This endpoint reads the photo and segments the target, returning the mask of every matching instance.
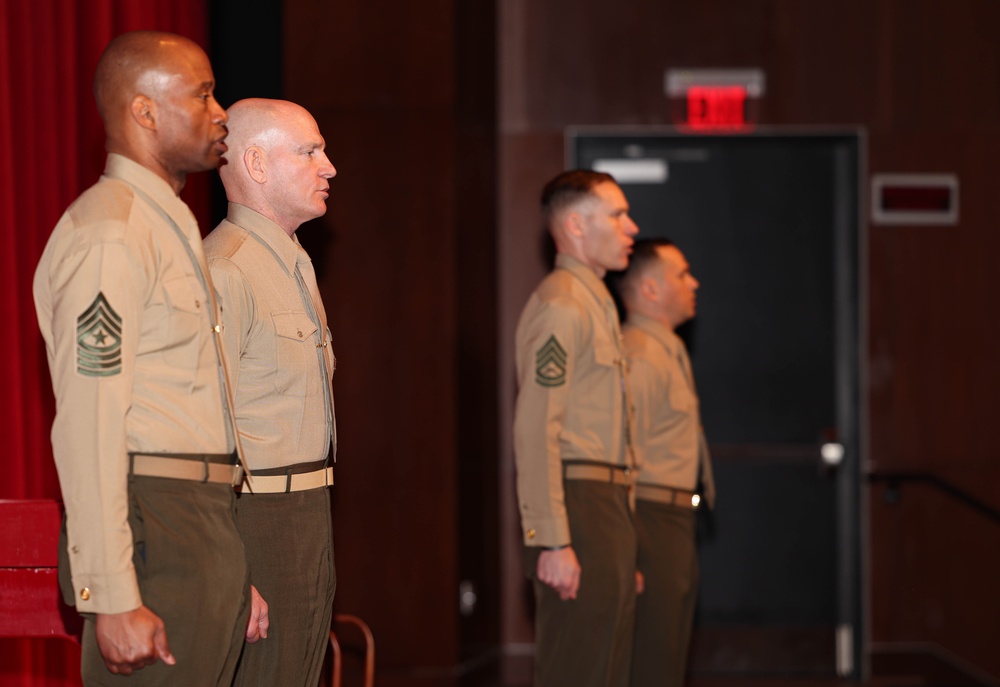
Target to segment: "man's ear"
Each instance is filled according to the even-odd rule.
[[[257,146],[251,146],[244,152],[243,159],[246,168],[251,179],[258,183],[265,183],[267,180],[266,168],[263,151]]]
[[[640,278],[639,289],[640,294],[646,301],[656,301],[659,295],[660,288],[656,280],[648,276]]]
[[[136,94],[129,103],[129,112],[134,121],[140,126],[146,129],[156,130],[156,104],[153,100],[142,94]]]
[[[582,237],[584,232],[584,227],[582,215],[578,212],[570,211],[565,214],[563,220],[563,224],[567,235],[578,238]]]

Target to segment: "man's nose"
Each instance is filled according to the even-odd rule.
[[[221,105],[214,97],[214,94],[211,98],[212,108],[213,122],[224,125],[228,123],[228,116],[225,109]]]
[[[327,179],[335,177],[337,173],[336,169],[325,154],[323,155],[324,163],[320,168],[319,175],[322,177]]]

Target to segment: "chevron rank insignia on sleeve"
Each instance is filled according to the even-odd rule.
[[[566,380],[566,371],[567,355],[565,350],[561,345],[555,335],[551,335],[547,341],[540,347],[536,354],[536,373],[535,382],[544,387],[555,387],[563,385]]]
[[[77,372],[85,376],[100,377],[114,376],[122,371],[121,343],[121,318],[110,305],[103,294],[99,292],[92,304],[77,318]]]

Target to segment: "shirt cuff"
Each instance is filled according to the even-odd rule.
[[[130,567],[128,571],[109,575],[73,575],[73,584],[75,605],[78,612],[85,613],[110,614],[127,612],[138,608],[143,604],[134,569]]]
[[[570,545],[571,539],[568,519],[564,518],[534,518],[522,520],[523,543],[527,546],[548,548]]]

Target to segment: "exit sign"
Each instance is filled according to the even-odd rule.
[[[765,79],[763,71],[759,69],[711,69],[690,68],[668,70],[665,77],[665,90],[671,102],[671,115],[674,123],[682,129],[698,132],[717,131],[742,132],[753,128],[757,120],[758,104],[764,93]]]
[[[691,86],[687,92],[687,127],[698,130],[731,129],[744,129],[747,125],[745,108],[747,97],[746,89],[739,86]]]

